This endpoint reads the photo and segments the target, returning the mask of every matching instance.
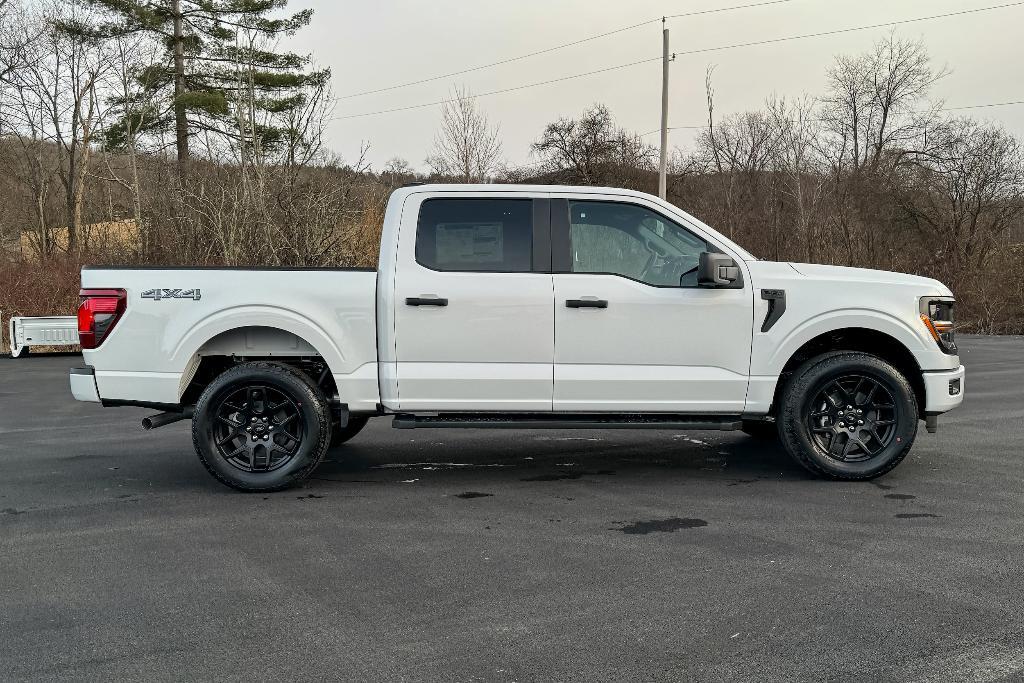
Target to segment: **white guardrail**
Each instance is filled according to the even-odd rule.
[[[10,350],[13,358],[25,357],[32,346],[70,346],[79,344],[77,324],[77,318],[73,316],[50,316],[48,317],[11,317],[9,322],[10,344]]]

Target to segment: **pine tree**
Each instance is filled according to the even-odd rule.
[[[330,75],[328,70],[309,71],[309,57],[275,50],[272,42],[309,24],[313,13],[310,8],[278,19],[268,16],[285,8],[288,0],[83,0],[102,10],[106,20],[98,26],[65,26],[67,31],[105,37],[144,33],[159,41],[164,47],[165,62],[143,68],[138,75],[141,96],[156,105],[144,110],[143,120],[133,122],[132,127],[145,134],[173,130],[179,164],[183,169],[190,156],[189,137],[199,131],[212,131],[232,139],[245,154],[247,150],[269,150],[295,132],[287,130],[287,114],[304,106],[310,88],[323,87]],[[116,139],[117,132],[126,125],[113,124],[108,134]]]

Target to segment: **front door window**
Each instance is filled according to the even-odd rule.
[[[707,242],[660,215],[641,206],[621,203],[592,201],[570,201],[570,234],[572,253],[572,272],[618,275],[656,287],[695,287],[697,283],[696,270],[701,252],[709,250]]]

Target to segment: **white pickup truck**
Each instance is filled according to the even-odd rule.
[[[962,402],[964,373],[954,341],[951,291],[937,280],[889,272],[757,260],[741,247],[671,204],[642,193],[611,188],[483,185],[418,185],[397,189],[386,207],[378,269],[224,268],[83,268],[78,325],[86,367],[71,370],[73,396],[108,406],[142,406],[164,411],[143,420],[146,429],[190,418],[195,449],[207,469],[224,484],[247,491],[281,490],[306,478],[331,446],[353,437],[371,417],[389,415],[398,428],[463,427],[741,429],[757,436],[777,436],[796,461],[820,476],[850,480],[874,478],[899,464],[913,444],[920,419],[933,432],[937,416]]]

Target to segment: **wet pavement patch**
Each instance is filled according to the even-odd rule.
[[[556,474],[548,474],[522,478],[521,481],[528,482],[541,482],[578,479],[582,477],[584,473],[558,473]]]
[[[608,469],[591,472],[564,472],[540,475],[530,477],[522,478],[521,481],[528,482],[540,482],[579,479],[584,476],[608,476],[616,474],[615,470],[606,470]]]
[[[101,454],[85,453],[83,454],[74,454],[61,457],[60,459],[69,461],[99,459],[116,457],[112,454]]]
[[[463,499],[469,499],[485,497],[490,497],[494,495],[490,493],[468,491],[456,495],[455,497]]]
[[[297,496],[298,501],[299,500],[310,499],[320,499],[325,497],[322,495],[318,495],[311,493],[305,496]]]
[[[903,513],[894,515],[895,518],[904,519],[929,518],[940,518],[941,516],[936,514],[928,513]]]
[[[707,526],[708,524],[705,520],[694,518],[681,518],[675,517],[661,520],[638,521],[618,528],[611,528],[608,530],[620,531],[627,534],[648,534],[654,532],[672,532],[684,529],[688,529]]]
[[[911,500],[916,499],[916,496],[908,494],[902,494],[895,493],[891,494],[886,494],[884,497],[888,499],[901,500]]]

